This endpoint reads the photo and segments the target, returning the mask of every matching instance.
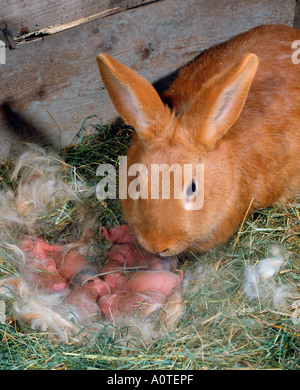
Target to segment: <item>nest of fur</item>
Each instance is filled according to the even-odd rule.
[[[89,303],[84,301],[84,296],[74,304],[65,303],[65,294],[53,291],[46,292],[38,289],[34,277],[36,271],[30,263],[29,255],[20,246],[21,241],[29,237],[45,236],[53,240],[55,231],[57,235],[64,230],[64,236],[57,236],[55,242],[76,250],[90,258],[96,259],[101,264],[105,262],[105,255],[109,244],[101,239],[101,226],[97,225],[98,216],[103,210],[103,205],[97,201],[95,187],[87,185],[75,177],[74,173],[67,164],[56,155],[45,150],[35,145],[28,145],[28,150],[20,156],[10,178],[11,182],[15,184],[15,190],[7,189],[2,191],[0,202],[1,243],[5,256],[9,257],[9,264],[15,268],[16,272],[14,276],[7,277],[0,280],[0,293],[4,299],[11,298],[15,318],[23,327],[28,325],[31,329],[43,332],[47,331],[53,336],[64,342],[68,342],[70,338],[81,340],[95,334],[110,322],[99,314],[92,316],[86,308]],[[164,305],[157,304],[149,307],[146,317],[142,318],[144,326],[147,322],[151,328],[163,324],[167,327],[173,326],[181,315],[184,306],[180,292],[175,292]],[[130,322],[141,322],[141,318],[125,315],[120,318],[114,319],[114,323],[119,326]],[[92,232],[92,236],[84,233],[88,230]],[[61,225],[59,229],[55,229],[56,225]],[[50,226],[49,217],[53,226]]]
[[[95,174],[98,164],[104,161],[117,163],[119,155],[124,155],[130,140],[131,129],[99,127],[97,134],[81,137],[79,142],[56,154],[33,145],[15,162],[6,161],[3,165],[0,216],[0,329],[3,333],[1,366],[8,366],[27,367],[29,360],[35,359],[32,366],[40,368],[67,368],[80,369],[85,367],[130,369],[135,368],[195,369],[212,368],[300,368],[299,356],[300,346],[300,266],[299,235],[300,229],[299,200],[254,212],[242,225],[231,241],[203,255],[189,254],[182,259],[181,267],[184,275],[180,296],[171,300],[163,311],[155,312],[146,319],[124,318],[115,324],[105,320],[91,321],[73,307],[63,306],[59,294],[39,294],[20,273],[23,256],[19,246],[21,237],[36,235],[51,243],[68,243],[74,240],[84,253],[91,254],[103,263],[109,246],[101,236],[99,226],[113,227],[123,222],[118,203],[114,201],[102,202],[95,197],[95,187],[99,179]],[[60,349],[60,360],[53,361],[53,351],[60,347],[49,345],[46,340],[63,341],[66,349]],[[35,356],[37,337],[45,358]],[[93,231],[93,236],[86,238],[83,233],[86,227]],[[76,344],[76,350],[69,349]],[[78,351],[78,345],[85,345]]]

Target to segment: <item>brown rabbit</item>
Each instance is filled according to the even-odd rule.
[[[249,211],[293,198],[300,194],[300,66],[292,62],[292,42],[300,39],[300,32],[290,27],[278,25],[264,25],[241,34],[206,51],[194,61],[182,68],[164,96],[171,102],[172,108],[164,104],[151,84],[142,77],[106,54],[99,55],[97,59],[103,81],[115,107],[126,123],[134,126],[136,133],[128,152],[127,168],[136,163],[144,164],[150,173],[151,164],[195,164],[204,164],[204,203],[200,209],[191,210],[190,206],[201,189],[194,172],[182,193],[182,199],[177,199],[173,196],[169,199],[123,199],[122,204],[125,217],[142,245],[148,250],[166,256],[179,253],[186,250],[206,251],[224,242],[230,237]],[[174,184],[174,178],[171,182],[171,195]]]

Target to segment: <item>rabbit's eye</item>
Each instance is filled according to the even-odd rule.
[[[186,198],[187,200],[191,200],[194,196],[196,192],[197,187],[196,185],[196,181],[194,178],[191,183],[190,183],[186,189]]]

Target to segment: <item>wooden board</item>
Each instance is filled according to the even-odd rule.
[[[168,75],[195,57],[198,53],[216,43],[263,23],[279,23],[293,25],[295,6],[295,0],[240,0],[237,4],[236,0],[161,0],[116,13],[59,33],[19,44],[16,50],[7,50],[7,58],[6,65],[0,65],[0,104],[7,103],[0,111],[0,136],[1,141],[0,154],[6,155],[12,141],[28,140],[34,141],[38,138],[58,146],[68,144],[79,130],[85,118],[94,114],[102,118],[104,124],[117,116],[101,81],[95,59],[96,55],[102,52],[106,52],[137,71],[152,82]]]
[[[24,29],[30,32],[36,31],[54,25],[64,24],[94,15],[107,10],[114,10],[115,13],[151,2],[153,0],[65,0],[10,0],[5,2],[5,5],[1,6],[0,24],[6,24],[13,37],[19,36]]]
[[[294,28],[299,29],[300,29],[300,1],[298,0],[296,0],[295,14],[294,19]]]

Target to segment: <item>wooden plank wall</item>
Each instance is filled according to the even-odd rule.
[[[1,8],[1,14],[0,19],[1,23],[7,25],[13,37],[21,35],[23,31],[33,32],[54,25],[63,25],[79,19],[86,18],[111,9],[114,13],[146,4],[153,0],[69,0],[65,1],[59,0],[10,0],[5,2]]]
[[[152,82],[165,77],[195,57],[198,53],[216,43],[227,39],[241,32],[263,23],[279,23],[293,25],[295,9],[295,0],[161,0],[154,1],[122,0],[62,0],[45,1],[11,0],[0,17],[0,24],[5,31],[9,31],[16,42],[16,49],[12,50],[6,49],[6,64],[0,66],[0,156],[6,156],[12,143],[19,145],[21,141],[40,141],[58,146],[69,144],[80,128],[85,118],[95,114],[102,118],[103,122],[114,120],[117,116],[100,79],[95,59],[96,55],[102,52],[106,52],[137,71]],[[42,30],[53,25],[58,25],[54,29]],[[26,34],[18,38],[21,32]]]
[[[296,29],[300,29],[300,0],[296,0],[295,14],[294,19],[294,26]]]

